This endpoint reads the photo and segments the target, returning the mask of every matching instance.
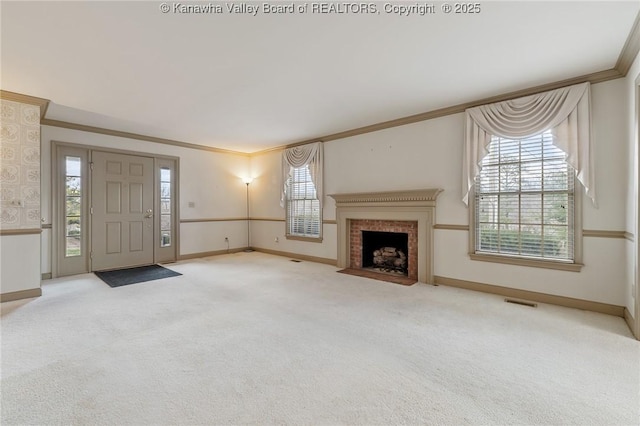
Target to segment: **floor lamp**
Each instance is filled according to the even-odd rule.
[[[243,181],[246,185],[246,206],[247,228],[247,247],[244,252],[251,252],[255,251],[250,247],[250,223],[249,200],[249,186],[253,179],[249,177],[243,179]]]

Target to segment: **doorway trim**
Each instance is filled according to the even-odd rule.
[[[84,273],[93,271],[90,256],[87,257],[84,269],[68,273],[59,270],[60,245],[64,230],[63,218],[61,216],[62,208],[65,198],[61,190],[61,173],[59,161],[60,153],[69,150],[84,151],[87,162],[85,166],[86,175],[85,184],[87,195],[87,207],[82,217],[85,223],[86,233],[86,248],[90,251],[92,243],[91,229],[92,225],[92,216],[89,212],[92,204],[90,165],[92,161],[92,155],[94,151],[153,158],[154,194],[154,208],[158,212],[155,216],[160,217],[158,208],[160,196],[159,169],[161,165],[173,164],[175,179],[172,183],[172,214],[171,225],[174,232],[174,242],[175,252],[173,258],[168,257],[166,253],[161,254],[159,247],[160,221],[154,219],[153,263],[168,263],[178,260],[180,251],[180,199],[180,158],[176,156],[165,155],[146,152],[125,150],[100,146],[80,144],[51,140],[51,178],[50,182],[52,225],[50,244],[51,277],[55,278],[60,276]]]

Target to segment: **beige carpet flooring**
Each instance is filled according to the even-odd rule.
[[[636,425],[640,423],[640,343],[633,339],[622,318],[541,304],[538,309],[505,303],[501,297],[457,289],[419,284],[409,287],[337,273],[334,267],[308,262],[294,263],[285,258],[256,252],[234,254],[176,263],[168,266],[184,275],[112,289],[91,274],[44,282],[42,298],[1,304],[1,425],[30,424],[313,424],[452,424],[533,424]]]

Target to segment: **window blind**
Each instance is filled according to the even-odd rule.
[[[288,181],[287,202],[288,234],[297,236],[310,237],[318,237],[320,234],[320,202],[317,196],[317,192],[309,171],[308,165],[293,169]]]
[[[549,259],[564,261],[574,261],[574,169],[567,163],[565,153],[553,145],[551,132],[547,131],[538,135],[518,140],[492,136],[488,154],[482,160],[480,173],[476,179],[475,201],[476,239],[476,252]]]

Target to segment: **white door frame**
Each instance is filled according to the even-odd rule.
[[[58,268],[58,259],[60,247],[60,238],[64,238],[63,219],[60,215],[61,205],[64,201],[64,194],[60,193],[60,169],[58,163],[58,154],[60,149],[68,148],[80,150],[84,150],[87,154],[88,163],[90,163],[92,151],[98,151],[119,154],[149,157],[154,159],[154,204],[159,192],[159,184],[157,175],[160,164],[174,164],[173,172],[175,179],[172,186],[174,198],[172,205],[172,221],[175,255],[173,259],[167,254],[167,250],[157,250],[156,245],[159,233],[159,222],[154,221],[154,263],[163,262],[169,262],[177,260],[180,252],[180,235],[179,182],[179,157],[137,151],[133,151],[57,141],[53,140],[51,147],[51,191],[52,225],[50,247],[50,259],[53,278],[64,275]],[[91,215],[87,212],[85,220],[86,224],[87,240],[86,247],[90,249],[91,245]],[[91,174],[88,170],[86,179],[88,191],[87,201],[91,206]],[[89,272],[93,271],[90,259],[87,259],[86,269],[77,273]]]
[[[77,273],[88,272],[90,267],[89,260],[89,221],[88,207],[90,203],[90,191],[89,152],[86,148],[74,146],[57,144],[53,148],[51,153],[52,161],[52,177],[51,181],[52,207],[52,228],[50,245],[51,255],[52,277],[69,275]],[[80,254],[76,256],[66,257],[65,252],[66,224],[65,217],[66,193],[65,176],[65,160],[67,156],[80,158],[81,162],[80,170],[81,180],[81,201],[80,205],[81,231]]]

